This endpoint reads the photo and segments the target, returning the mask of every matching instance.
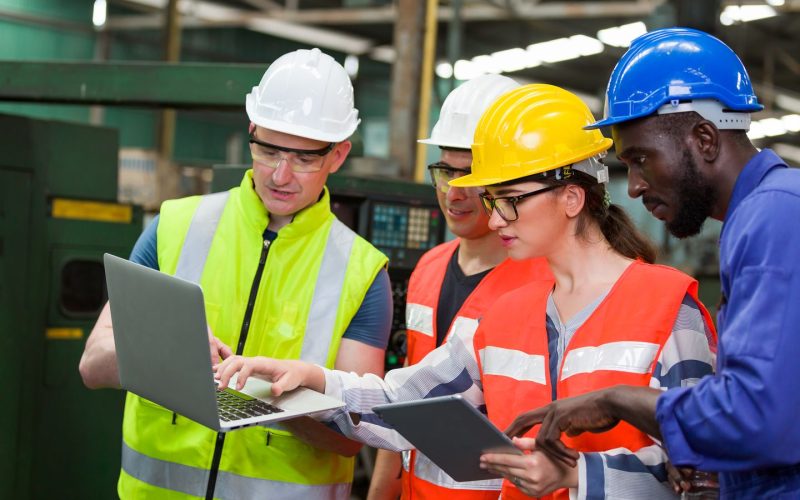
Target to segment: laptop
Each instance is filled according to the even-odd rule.
[[[480,468],[480,456],[485,453],[496,453],[523,454],[509,438],[460,395],[449,395],[425,399],[378,405],[372,408],[373,412],[391,426],[453,479],[460,482],[493,479],[501,476]]]
[[[343,402],[306,388],[299,388],[276,397],[272,397],[269,382],[251,376],[240,392],[229,388],[222,391],[217,390],[212,368],[202,290],[199,285],[149,268],[106,253],[104,261],[120,381],[122,388],[217,431],[223,432],[254,425],[265,425],[292,418],[343,407]],[[233,379],[229,385],[236,386]]]

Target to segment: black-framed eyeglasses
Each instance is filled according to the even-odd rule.
[[[516,221],[519,217],[517,210],[517,203],[523,200],[564,186],[562,185],[552,185],[530,192],[513,196],[506,196],[494,197],[488,193],[480,193],[483,208],[489,217],[492,213],[495,209],[503,220],[509,222]]]
[[[318,171],[322,169],[324,162],[324,157],[334,149],[336,143],[331,143],[322,148],[314,150],[310,150],[291,148],[272,144],[258,140],[252,132],[249,137],[250,151],[254,163],[269,168],[278,168],[281,162],[285,160],[294,172],[309,173]]]
[[[449,183],[450,181],[471,173],[471,169],[464,169],[455,167],[445,162],[440,161],[432,164],[427,167],[430,174],[431,181],[434,188],[444,193],[448,192],[450,188]]]

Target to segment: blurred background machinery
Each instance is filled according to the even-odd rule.
[[[114,490],[118,472],[122,409],[124,394],[120,391],[87,392],[76,369],[86,339],[106,299],[102,253],[128,254],[141,230],[142,210],[136,206],[117,203],[117,180],[118,134],[114,129],[0,114],[0,333],[0,346],[7,357],[0,370],[5,389],[0,394],[0,426],[4,429],[0,454],[0,498],[66,498],[107,498]]]

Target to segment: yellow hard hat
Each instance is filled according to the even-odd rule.
[[[584,127],[596,121],[587,106],[574,94],[555,86],[544,84],[529,84],[508,92],[499,97],[483,114],[477,126],[472,146],[473,160],[471,173],[453,180],[449,184],[456,187],[465,187],[493,185],[570,165],[596,156],[608,150],[612,144],[611,139],[604,138],[599,130],[584,130]]]

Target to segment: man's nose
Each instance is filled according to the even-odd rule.
[[[273,182],[277,185],[283,185],[288,184],[291,180],[293,176],[293,172],[291,168],[291,165],[288,159],[282,157],[279,162],[273,173],[272,178]]]
[[[629,168],[627,176],[628,182],[628,195],[632,198],[637,198],[643,195],[647,188],[648,187],[646,182],[638,169],[633,169]]]

